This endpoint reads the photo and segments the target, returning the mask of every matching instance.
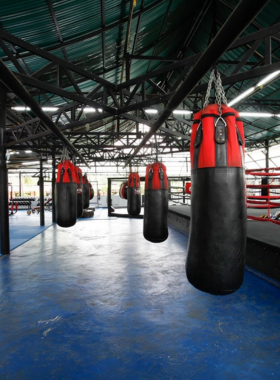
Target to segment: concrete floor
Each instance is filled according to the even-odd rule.
[[[222,379],[280,379],[280,288],[246,270],[242,289],[231,295],[222,297],[205,294],[193,288],[187,281],[184,268],[188,238],[170,227],[168,241],[156,245],[145,240],[142,235],[142,220],[137,219],[107,218],[107,210],[97,210],[93,219],[80,220],[74,227],[64,229],[54,225],[0,259],[0,379]]]

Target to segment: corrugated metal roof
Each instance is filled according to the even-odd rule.
[[[0,26],[3,30],[35,46],[45,49],[55,56],[72,63],[92,74],[97,75],[115,85],[120,84],[125,53],[124,48],[127,35],[129,15],[131,0],[15,0],[11,1],[5,0],[1,2]],[[204,52],[215,34],[226,21],[239,2],[238,0],[213,0],[206,13],[201,13],[209,2],[202,0],[137,0],[133,11],[127,53],[136,55],[160,57],[172,57],[178,59]],[[260,106],[267,110],[276,111],[280,102],[279,79],[249,97],[250,102],[237,105],[240,110],[253,110]],[[6,47],[28,76],[49,65],[49,60],[29,52],[20,47],[5,42]],[[246,35],[280,22],[279,12],[280,0],[271,0],[241,35]],[[252,139],[261,140],[274,137],[279,131],[276,118],[264,120],[247,120],[245,134]],[[221,57],[218,69],[224,77],[231,75],[237,64],[251,48],[251,43],[228,51]],[[130,62],[130,78],[135,79],[144,74],[166,66],[171,63],[155,60],[134,58]],[[76,94],[76,90],[64,70],[58,79],[57,65],[53,65],[40,76],[40,81],[56,86],[60,85],[65,90]],[[259,81],[259,77],[225,86],[228,99],[232,99],[240,93]],[[98,87],[98,83],[82,75],[70,70],[78,88],[86,95]],[[157,83],[165,83],[163,90],[167,92],[179,78],[183,67],[173,72],[158,75],[152,78]],[[248,62],[238,71],[245,74],[265,56],[265,44],[262,40],[255,53],[248,58]],[[36,99],[54,105],[62,105],[72,101],[55,94],[46,93],[44,97],[38,95],[37,89],[33,89]],[[204,94],[198,94],[196,100],[190,97],[185,99],[184,106],[190,109],[201,106]],[[6,52],[0,49],[0,57],[15,74],[18,70],[8,57]],[[278,50],[278,40],[272,40],[273,62],[280,60],[280,49]],[[146,92],[150,97],[156,95],[156,91],[149,83],[145,82]],[[209,77],[209,73],[202,78],[201,83],[206,83]],[[125,127],[130,124],[122,121]],[[114,103],[111,97],[109,103]]]

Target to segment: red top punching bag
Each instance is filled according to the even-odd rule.
[[[120,198],[125,199],[127,199],[127,193],[128,181],[123,182],[120,186],[119,193]]]
[[[133,216],[137,216],[140,214],[141,210],[141,196],[140,179],[139,174],[135,172],[131,173],[130,173],[128,180],[127,199],[127,210],[129,215]]]
[[[234,109],[221,104],[221,98],[226,102],[218,72],[216,76],[212,71],[211,78],[215,81],[216,89],[220,94],[217,99],[220,103],[207,105],[208,99],[206,100],[204,108],[194,115],[191,140],[191,221],[186,266],[187,278],[192,285],[201,290],[213,294],[228,294],[237,290],[242,284],[244,272],[246,241],[247,214],[245,199],[244,145],[243,125],[238,113]],[[211,89],[211,79],[209,83]]]
[[[63,160],[58,166],[58,172],[55,187],[55,197],[56,217],[56,221],[59,226],[64,227],[69,227],[75,225],[77,217],[77,183],[75,167],[69,160]]]
[[[154,243],[159,243],[165,241],[168,236],[168,226],[167,222],[168,208],[168,180],[166,172],[166,168],[161,162],[155,162],[155,163],[148,165],[146,169],[145,186],[145,200],[144,207],[143,230],[143,234],[146,239]]]

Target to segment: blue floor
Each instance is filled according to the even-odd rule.
[[[188,238],[170,227],[168,240],[160,244],[149,243],[142,236],[142,220],[136,219],[108,218],[104,209],[96,218],[81,220],[73,227],[64,229],[54,225],[0,259],[0,379],[207,379],[280,379],[280,288],[246,270],[243,287],[232,295],[221,297],[205,294],[193,288],[187,281],[184,268]]]
[[[49,227],[52,223],[52,213],[48,211],[45,212],[45,226],[40,226],[40,215],[36,213],[36,214],[27,215],[27,210],[18,210],[18,212],[14,214],[9,217],[10,233],[10,250],[12,250],[31,239]],[[0,246],[0,257],[1,255],[1,244]]]

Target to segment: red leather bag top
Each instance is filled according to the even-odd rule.
[[[123,182],[120,186],[119,192],[119,196],[123,199],[127,199],[127,191],[128,181]]]
[[[145,186],[145,190],[163,190],[163,189],[167,190],[168,188],[168,180],[165,165],[160,162],[156,162],[148,165],[146,169]]]
[[[56,181],[58,183],[62,183],[60,182],[67,183],[77,183],[76,172],[75,167],[71,161],[69,160],[65,160],[58,165],[58,171]]]
[[[77,184],[81,184],[83,183],[83,179],[81,178],[83,178],[82,171],[79,167],[75,166],[75,170],[76,174]]]
[[[217,167],[217,146],[219,145],[215,140],[216,129],[215,124],[219,116],[218,105],[216,104],[210,104],[194,115],[192,130],[190,151],[191,155],[191,165],[192,169],[210,167]],[[226,156],[227,167],[240,167],[244,166],[244,150],[245,146],[244,139],[244,130],[242,121],[239,114],[235,109],[222,105],[222,117],[226,123]],[[199,148],[195,148],[196,139],[199,128],[201,128],[202,136],[201,142]],[[195,152],[198,162],[195,164]],[[200,149],[198,154],[195,149]]]
[[[133,172],[129,174],[128,183],[128,187],[137,188],[140,187],[140,177],[138,173],[134,172]]]

